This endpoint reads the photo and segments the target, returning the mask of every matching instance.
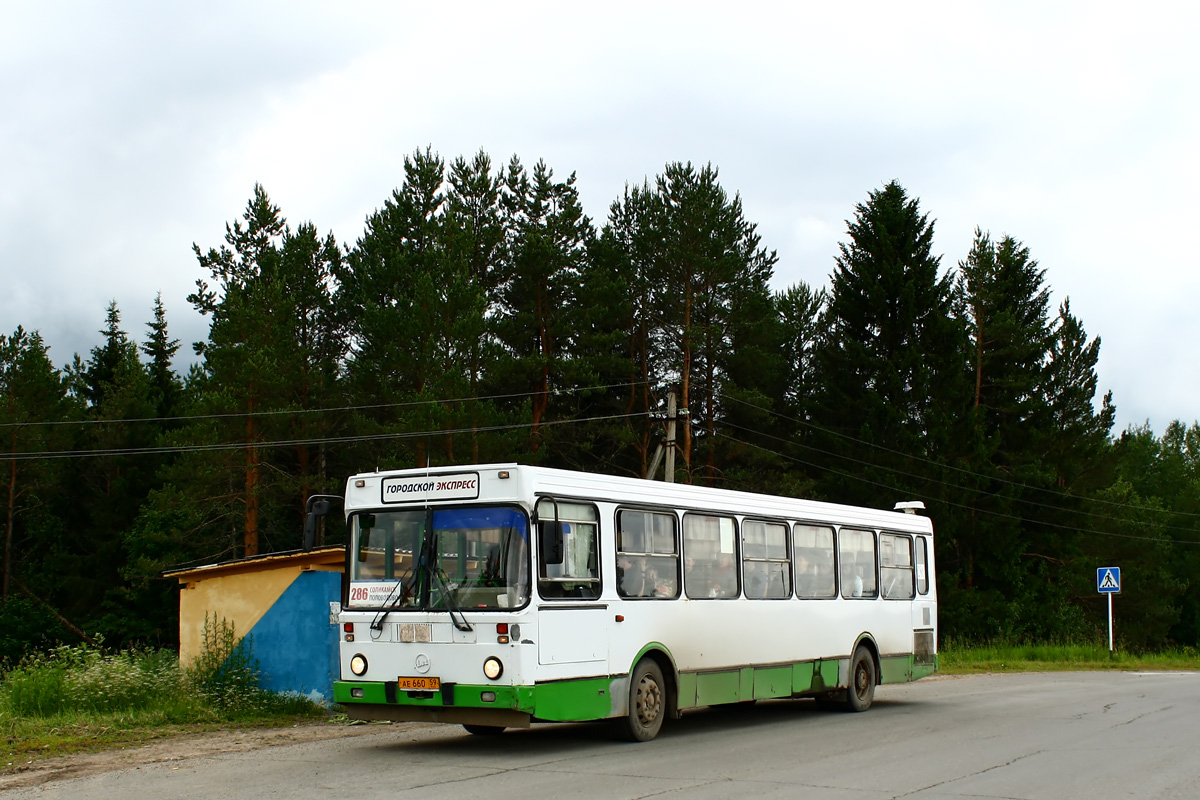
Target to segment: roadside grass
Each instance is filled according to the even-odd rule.
[[[260,689],[260,672],[248,641],[239,640],[222,620],[206,630],[204,652],[189,669],[180,668],[175,652],[164,650],[132,650],[110,653],[88,646],[64,646],[30,656],[0,674],[0,770],[20,768],[39,758],[138,745],[180,734],[219,730],[312,724],[330,716],[328,709],[301,696],[274,693]]]
[[[958,645],[948,641],[939,648],[939,671],[944,674],[971,674],[1005,672],[1121,670],[1126,671],[1146,670],[1153,671],[1200,671],[1200,651],[1190,647],[1143,653],[1131,653],[1120,650],[1110,653],[1106,644],[1092,643],[1059,644],[1002,642],[973,645]]]

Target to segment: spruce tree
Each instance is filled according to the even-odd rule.
[[[173,366],[173,360],[180,347],[179,340],[170,338],[164,305],[159,291],[154,302],[153,319],[146,324],[148,331],[147,339],[141,346],[141,351],[149,360],[146,366],[149,375],[156,416],[164,420],[176,416],[182,397],[183,385]]]
[[[816,443],[826,455],[822,485],[829,498],[875,506],[890,505],[896,494],[929,498],[942,492],[938,470],[925,467],[926,462],[949,459],[967,402],[964,328],[954,312],[952,274],[940,274],[940,258],[932,254],[933,222],[894,180],[857,207],[855,220],[848,222],[849,241],[841,244],[831,282],[825,335],[816,355],[820,379],[813,416],[822,433]],[[880,485],[894,489],[881,498]]]

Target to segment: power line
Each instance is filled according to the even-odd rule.
[[[436,404],[451,404],[509,399],[536,396],[539,392],[512,393],[442,399],[419,400],[390,403],[306,409],[284,409],[248,412],[232,412],[161,417],[14,422],[0,423],[0,428],[51,426],[76,426],[141,423],[162,423],[204,420],[235,419],[334,413],[398,408]],[[645,385],[648,381],[631,382],[550,390],[550,395],[561,395]]]
[[[794,442],[775,436],[746,428],[726,421],[724,426],[772,439],[776,441],[861,465],[888,472],[913,480],[929,483],[967,493],[974,492],[986,497],[999,497],[995,493],[953,483],[940,478],[920,475],[884,465],[865,461],[842,454],[832,453],[810,445]],[[1127,522],[1107,515],[1080,509],[1067,509],[1062,507],[1020,497],[1005,498],[1014,502],[1060,512],[1087,516],[1110,522]],[[843,473],[821,465],[795,459],[801,463],[848,477],[854,477],[848,473]],[[1174,530],[1187,533],[1196,533],[1195,529],[1163,524],[1158,526],[1166,530]],[[1125,508],[1137,511],[1149,510],[1161,512],[1163,510],[1123,504]],[[1059,494],[1063,499],[1087,499],[1078,496]],[[937,462],[927,461],[930,465],[939,466]],[[973,510],[984,511],[971,506]]]
[[[1160,513],[1200,518],[1200,513],[1186,512],[1144,507],[1121,502],[1064,493],[1007,479],[999,476],[987,475],[964,468],[895,450],[822,427],[734,397],[727,397],[732,401],[831,436],[837,437],[858,445],[875,449],[893,455],[960,473],[983,480],[1001,483],[1025,490],[1051,495],[1058,498],[1071,499],[1139,511],[1152,511]],[[807,445],[800,445],[824,454],[847,459],[868,466],[889,469],[880,465],[829,452]],[[1030,504],[1041,505],[1034,501],[1015,498]],[[726,420],[724,424],[737,428]],[[1050,508],[1057,508],[1053,506],[1044,506]]]
[[[326,444],[340,444],[467,434],[497,432],[533,428],[534,422],[513,423],[513,424],[366,435],[323,437],[255,442],[233,442],[187,445],[57,451],[42,451],[0,454],[0,462],[118,456],[176,454],[198,452],[214,452],[249,449],[268,449]],[[584,418],[544,421],[538,423],[538,427],[550,427],[644,416],[644,411],[624,414],[604,415]]]
[[[1200,541],[1124,534],[1075,527],[976,508],[944,499],[926,496],[930,503],[937,503],[1019,522],[1032,522],[1037,525],[1071,532],[1150,542],[1200,546]],[[717,436],[779,457],[787,460],[825,470],[838,476],[895,492],[896,487],[890,486],[850,473],[844,472],[810,462],[749,442],[718,432]]]

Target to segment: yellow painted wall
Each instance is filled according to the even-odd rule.
[[[180,593],[180,662],[189,665],[202,651],[205,616],[218,619],[223,618],[232,625],[239,638],[249,632],[258,621],[290,585],[301,570],[299,566],[262,573],[218,576],[186,584]]]
[[[242,562],[171,573],[182,585],[180,593],[180,663],[187,666],[202,653],[203,642],[206,613],[210,619],[224,619],[233,627],[237,637],[245,636],[288,588],[300,573],[306,570],[339,571],[342,563],[341,548],[334,551],[307,553],[300,556],[267,556],[260,562]]]

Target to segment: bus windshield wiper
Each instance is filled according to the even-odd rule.
[[[381,605],[380,610],[370,624],[370,630],[380,631],[384,621],[390,612],[403,605],[406,599],[410,596],[418,574],[417,570],[410,568],[401,579],[393,587]],[[398,600],[392,601],[398,591],[400,595]]]
[[[459,631],[472,631],[473,629],[462,611],[456,604],[453,597],[453,591],[450,587],[444,571],[440,567],[435,570],[431,570],[441,589],[442,595],[453,624]]]

